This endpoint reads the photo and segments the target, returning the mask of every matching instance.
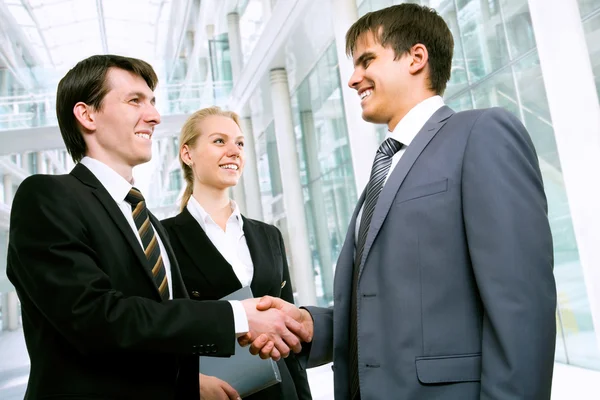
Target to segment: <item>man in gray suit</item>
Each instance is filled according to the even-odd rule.
[[[550,398],[555,342],[556,289],[553,274],[553,251],[542,179],[534,146],[524,126],[512,115],[499,108],[454,113],[441,98],[450,76],[453,47],[452,35],[442,18],[433,10],[413,4],[403,4],[364,15],[347,31],[347,52],[353,56],[355,71],[348,84],[359,93],[365,121],[388,124],[389,133],[376,154],[371,178],[355,209],[336,269],[334,285],[335,306],[330,309],[308,307],[300,310],[278,299],[264,298],[258,307],[277,307],[305,323],[314,340],[303,349],[308,368],[333,361],[336,400],[406,399],[440,399],[449,400],[506,399],[541,400]],[[259,336],[252,345],[251,351],[269,355],[272,345]]]

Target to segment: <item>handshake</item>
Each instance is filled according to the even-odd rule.
[[[313,335],[313,321],[309,312],[281,299],[269,296],[265,296],[259,299],[248,299],[241,301],[247,315],[249,329],[248,333],[238,338],[238,342],[242,346],[250,345],[250,354],[258,355],[263,359],[271,358],[276,361],[283,357],[287,357],[291,350],[298,354],[301,350],[301,342],[311,342]]]

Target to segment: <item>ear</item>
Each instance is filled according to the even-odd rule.
[[[189,145],[185,144],[181,147],[180,154],[181,159],[185,164],[190,165],[194,162],[193,161],[191,157]]]
[[[414,75],[419,73],[424,70],[428,63],[428,51],[426,47],[422,44],[418,43],[413,46],[410,51],[411,62],[409,66],[409,72]]]
[[[79,102],[74,105],[73,112],[76,118],[79,123],[85,130],[90,131],[96,131],[96,125],[95,116],[93,112],[92,107],[82,102]]]

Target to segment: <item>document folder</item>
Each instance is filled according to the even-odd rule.
[[[237,390],[239,394],[242,398],[248,396],[282,381],[279,369],[275,361],[271,359],[263,360],[257,355],[250,354],[249,348],[245,348],[236,343],[236,350],[234,355],[228,358],[208,357],[204,356],[200,357],[200,373],[207,375],[214,376],[228,383]],[[220,300],[242,300],[253,297],[250,287],[244,287],[224,297]]]

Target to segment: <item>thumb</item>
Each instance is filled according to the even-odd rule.
[[[256,306],[257,310],[261,311],[265,311],[273,307],[277,307],[273,297],[269,296],[263,296],[259,301]]]

